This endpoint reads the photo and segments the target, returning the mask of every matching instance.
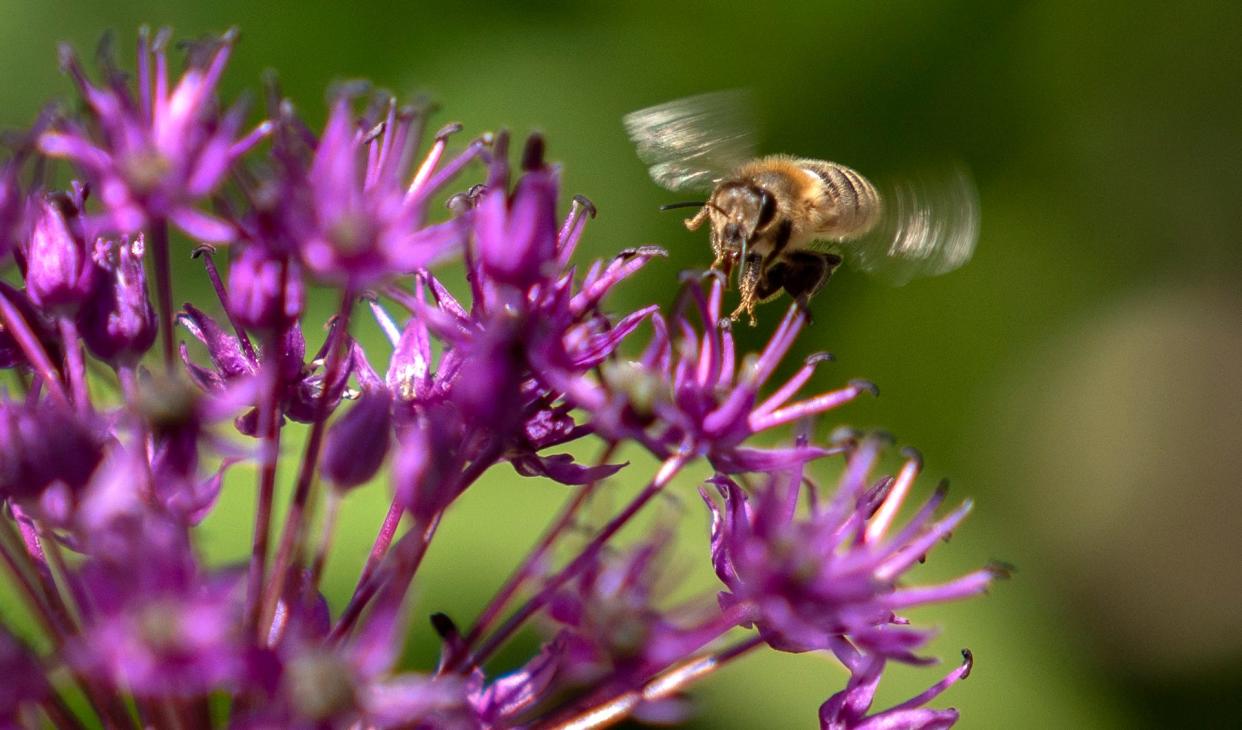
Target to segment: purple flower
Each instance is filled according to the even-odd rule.
[[[416,112],[398,109],[394,101],[388,100],[386,117],[377,124],[369,120],[359,126],[352,111],[350,94],[340,94],[332,109],[324,131],[316,144],[309,165],[285,164],[286,174],[294,175],[297,194],[286,202],[284,224],[298,246],[308,270],[320,278],[357,287],[368,286],[396,274],[410,274],[449,256],[463,240],[464,232],[455,221],[427,226],[423,221],[427,200],[485,148],[482,140],[472,142],[459,157],[440,165],[449,136],[460,127],[444,128],[411,178],[409,164],[414,152]]]
[[[468,487],[458,476],[468,462],[479,455],[479,445],[468,443],[469,433],[458,412],[449,404],[441,403],[421,410],[416,421],[401,428],[392,476],[395,503],[411,513],[419,521],[428,521],[441,512]]]
[[[555,176],[542,160],[542,141],[534,136],[524,157],[525,173],[510,195],[507,190],[507,165],[497,156],[490,170],[489,187],[458,205],[462,224],[472,231],[469,263],[473,285],[470,307],[463,306],[431,273],[420,274],[413,293],[390,287],[384,291],[409,309],[413,315],[402,328],[373,300],[372,309],[395,348],[385,380],[395,399],[398,422],[435,422],[437,434],[449,434],[486,424],[493,439],[472,439],[444,436],[445,450],[437,450],[435,460],[446,465],[436,473],[447,473],[451,453],[462,465],[490,451],[500,451],[522,475],[543,475],[568,484],[587,484],[615,472],[620,466],[582,467],[566,454],[538,453],[591,434],[589,429],[576,424],[554,380],[580,377],[605,361],[655,308],[646,307],[614,321],[600,311],[601,300],[615,285],[664,252],[651,248],[626,252],[606,264],[596,263],[578,286],[567,263],[591,206],[576,200],[559,232],[550,217],[555,199]],[[505,250],[498,237],[517,235],[520,224],[523,250]],[[436,363],[431,348],[433,337],[447,344]],[[455,497],[454,489],[439,488],[434,503]],[[410,479],[399,479],[399,490],[410,495],[415,490]],[[562,375],[548,377],[550,361]],[[504,136],[496,141],[497,152],[504,148]],[[369,370],[360,357],[357,371]]]
[[[270,253],[261,246],[243,246],[231,263],[229,270],[228,308],[233,317],[243,326],[261,332],[286,330],[297,322],[305,306],[305,292],[298,263],[288,257]]]
[[[237,36],[236,32],[193,46],[183,76],[170,88],[166,51],[170,33],[165,29],[157,33],[153,42],[144,28],[139,37],[137,87],[131,91],[122,73],[106,61],[104,84],[92,85],[71,47],[61,46],[61,64],[74,80],[92,118],[89,126],[63,118],[38,138],[43,154],[71,159],[95,186],[107,211],[107,227],[121,233],[137,234],[151,220],[170,220],[195,239],[218,242],[232,240],[235,231],[227,222],[199,210],[198,203],[215,191],[235,161],[267,134],[271,126],[266,122],[240,138],[245,109],[239,104],[220,116],[212,98]]]
[[[201,568],[194,557],[185,527],[145,505],[140,484],[133,481],[134,454],[116,454],[92,485],[80,517],[87,539],[84,547],[90,557],[79,570],[78,579],[94,611],[67,653],[73,665],[90,676],[147,697],[195,697],[238,680],[244,668],[245,647],[240,634],[240,584],[236,572],[215,573]]]
[[[7,402],[0,405],[0,497],[23,501],[37,499],[50,487],[58,485],[67,488],[70,494],[78,494],[88,483],[102,459],[104,439],[99,424],[52,403],[32,405]]]
[[[96,357],[112,364],[132,367],[154,344],[157,334],[156,317],[147,292],[143,261],[145,247],[143,238],[140,234],[135,240],[124,239],[118,243],[101,241],[96,245],[94,260],[97,271],[95,285],[88,302],[79,313],[78,328],[85,344]]]
[[[366,483],[377,473],[387,454],[392,436],[392,424],[390,400],[385,389],[376,389],[364,393],[358,402],[328,430],[322,464],[323,474],[339,489],[348,489]]]
[[[92,293],[96,273],[87,246],[85,227],[80,213],[86,197],[86,190],[79,186],[73,195],[55,194],[40,202],[39,215],[26,251],[26,283],[31,299],[50,314],[73,315]]]
[[[250,670],[264,686],[265,702],[238,720],[241,727],[285,727],[308,728],[348,726],[360,722],[369,727],[479,728],[466,697],[466,683],[459,678],[395,672],[393,665],[402,650],[398,640],[404,627],[398,594],[390,591],[378,599],[366,625],[354,641],[338,646],[327,640],[328,616],[327,603],[318,594],[312,602],[299,599],[305,587],[299,585],[289,590],[276,619],[283,624],[294,624],[279,631],[282,637],[272,650],[262,652],[253,659]]]
[[[21,180],[23,170],[34,156],[37,137],[51,121],[54,107],[50,105],[43,110],[32,128],[26,131],[16,140],[10,139],[8,144],[10,156],[0,166],[0,262],[8,263],[10,254],[16,253],[19,263],[23,254],[22,249],[30,237],[32,226],[37,215],[37,201],[33,195],[25,194]]]
[[[943,730],[955,724],[959,714],[955,709],[935,710],[923,706],[950,686],[968,676],[974,663],[970,651],[964,650],[962,664],[930,688],[912,699],[876,714],[868,715],[885,663],[884,658],[847,652],[845,656],[850,666],[851,676],[846,688],[835,694],[820,707],[820,730]]]
[[[985,568],[938,586],[904,586],[901,579],[939,541],[948,536],[972,508],[969,500],[937,522],[933,514],[945,497],[946,489],[937,489],[905,527],[889,532],[921,468],[920,460],[913,452],[897,477],[872,481],[870,474],[881,448],[877,439],[866,439],[851,452],[835,492],[827,500],[812,493],[807,498],[813,506],[805,516],[796,510],[804,491],[801,468],[773,475],[751,500],[737,483],[721,476],[714,481],[724,503],[718,506],[705,490],[700,490],[712,513],[712,559],[717,574],[728,590],[720,595],[723,606],[744,606],[766,641],[776,649],[795,652],[836,649],[844,639],[874,655],[921,664],[913,652],[930,638],[932,632],[909,628],[896,612],[916,605],[961,599],[984,592],[998,573],[995,568]]]
[[[662,459],[674,451],[706,456],[720,472],[779,470],[831,451],[804,445],[788,449],[756,449],[743,445],[754,434],[836,408],[866,392],[877,393],[874,384],[856,379],[843,388],[796,402],[789,402],[810,377],[818,363],[831,359],[825,354],[811,356],[797,373],[762,401],[758,395],[806,322],[804,313],[791,307],[760,355],[737,360],[732,333],[722,322],[720,311],[723,283],[715,276],[706,294],[693,284],[686,290],[702,324],[701,331],[679,310],[671,320],[655,317],[656,333],[639,360],[606,362],[600,383],[587,378],[563,379],[558,371],[548,368],[571,402],[593,415],[592,429],[615,439],[633,438]]]
[[[519,181],[511,195],[503,187],[494,185],[483,194],[477,205],[475,227],[479,261],[483,271],[492,282],[525,290],[538,281],[546,278],[544,267],[555,263],[558,231],[555,211],[557,188],[555,172],[544,165],[542,137],[532,136],[524,153],[523,168],[526,172]]]
[[[563,627],[556,637],[561,646],[563,671],[571,683],[598,684],[602,678],[623,685],[636,685],[656,670],[701,648],[733,626],[715,607],[691,601],[671,611],[658,608],[677,578],[667,573],[671,550],[668,532],[658,535],[619,554],[600,552],[583,572],[551,601],[549,616]]]
[[[507,134],[485,134],[449,154],[458,125],[447,125],[419,150],[430,106],[404,107],[352,84],[336,93],[322,130],[305,123],[271,80],[264,124],[243,135],[243,106],[221,110],[214,97],[236,35],[190,44],[184,74],[170,81],[164,32],[153,41],[141,32],[135,85],[104,55],[102,80],[92,83],[68,49],[61,56],[86,102],[86,119],[45,115],[0,170],[0,259],[11,249],[17,270],[0,287],[0,367],[11,367],[13,393],[0,393],[0,560],[37,633],[28,650],[0,620],[0,725],[304,728],[600,727],[626,720],[672,724],[689,716],[688,687],[741,656],[764,649],[831,652],[850,671],[850,682],[820,708],[824,728],[944,728],[958,715],[924,705],[970,670],[970,661],[921,694],[886,711],[868,714],[887,661],[917,662],[930,634],[901,618],[905,608],[982,593],[1002,569],[986,568],[940,585],[919,586],[910,570],[965,517],[969,503],[938,519],[941,488],[904,524],[896,520],[921,466],[912,455],[894,478],[872,476],[881,446],[876,439],[810,442],[811,419],[876,388],[864,380],[818,395],[799,395],[825,354],[812,356],[782,382],[772,382],[807,320],[792,308],[759,353],[741,358],[720,312],[724,281],[686,277],[674,307],[620,307],[608,297],[665,252],[647,245],[578,266],[574,255],[595,207],[578,195],[559,216],[560,176],[539,135],[529,136],[511,181]],[[505,462],[509,490],[568,484],[566,504],[491,597],[459,625],[442,612],[430,617],[442,649],[436,666],[412,666],[404,650],[427,626],[420,612],[440,599],[432,592],[410,603],[437,534],[455,526],[454,500]],[[347,603],[329,602],[323,583],[343,568],[335,539],[345,491],[376,479],[388,479],[394,492]],[[683,512],[679,478],[710,466],[717,495],[702,491],[712,516],[710,560],[724,590],[688,596],[672,544]],[[195,249],[213,301],[187,301],[175,319],[189,334],[175,362],[167,222],[197,238],[233,242],[219,269],[209,244]],[[253,519],[212,520],[213,529],[247,529],[235,564],[205,562],[202,525],[225,488],[255,502]],[[317,352],[307,353],[306,275],[339,303]],[[87,208],[85,183],[48,196],[22,190],[26,169],[37,191],[50,157],[64,158],[100,199]],[[838,487],[825,494],[802,474],[810,460],[846,453]],[[632,490],[616,490],[611,477],[651,461],[620,462],[637,448],[659,460]],[[368,351],[355,308],[364,302],[391,347]],[[761,435],[794,423],[800,435],[788,447],[758,444]],[[160,318],[151,311],[142,257],[149,242]],[[547,641],[521,656],[521,632],[537,622]],[[486,168],[454,193],[446,188],[477,158]],[[460,255],[462,280],[428,267]],[[163,368],[143,360],[156,338],[163,342]],[[447,193],[446,209],[433,214],[429,203]]]
[[[239,388],[235,395],[250,405],[255,405],[260,364],[257,353],[248,347],[248,342],[228,333],[215,320],[191,305],[186,305],[184,312],[178,316],[178,322],[206,347],[215,370],[207,369],[192,362],[185,344],[181,345],[181,357],[192,379],[205,391],[220,394],[230,387]],[[326,386],[329,390],[328,414],[339,404],[351,372],[349,367],[341,368],[332,383],[325,384],[324,356],[333,336],[329,332],[323,347],[309,363],[304,363],[305,343],[299,325],[288,328],[277,340],[278,400],[281,416],[306,424],[316,419],[318,401]],[[252,410],[237,420],[238,429],[249,435],[255,435],[256,412]]]

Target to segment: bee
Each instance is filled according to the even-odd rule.
[[[710,241],[715,258],[711,267],[731,279],[736,269],[740,303],[730,318],[735,320],[745,313],[753,327],[755,306],[787,292],[803,310],[843,261],[900,285],[915,277],[942,274],[960,267],[972,256],[978,234],[978,197],[968,172],[961,167],[897,181],[881,192],[870,180],[844,164],[786,155],[755,156],[755,130],[745,92],[727,91],[686,98],[636,111],[623,117],[624,127],[655,182],[668,190],[711,191],[706,200],[671,204],[661,209],[696,207],[700,210],[684,222],[693,231],[710,222]]]

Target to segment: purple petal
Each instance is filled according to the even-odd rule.
[[[628,463],[584,467],[576,463],[570,454],[556,454],[551,456],[526,455],[510,460],[514,468],[522,476],[544,476],[564,485],[583,485],[593,483],[611,476],[627,465]]]
[[[238,339],[224,330],[216,321],[192,305],[186,303],[183,314],[179,315],[178,320],[194,337],[204,344],[213,363],[226,379],[241,377],[256,374],[257,368],[245,355]]]
[[[192,238],[211,243],[228,243],[236,238],[236,231],[232,225],[221,219],[189,207],[184,206],[175,208],[169,212],[169,218],[182,230]]]

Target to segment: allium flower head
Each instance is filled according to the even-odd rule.
[[[423,220],[428,198],[455,176],[470,160],[480,155],[486,146],[482,139],[471,142],[460,156],[442,164],[442,157],[450,137],[460,127],[453,125],[439,131],[430,151],[411,175],[410,166],[417,140],[419,113],[410,109],[398,109],[395,100],[388,100],[385,118],[358,123],[352,108],[352,95],[346,89],[334,102],[325,129],[306,168],[292,162],[284,166],[286,173],[301,177],[300,195],[291,199],[286,208],[286,224],[293,233],[309,271],[322,278],[361,288],[397,274],[410,274],[449,256],[464,234],[454,221],[425,227]]]
[[[663,252],[655,248],[622,253],[606,266],[597,262],[575,289],[573,269],[565,265],[581,233],[589,202],[576,200],[559,232],[551,218],[556,191],[555,176],[543,159],[543,142],[535,136],[524,156],[525,171],[511,194],[507,192],[508,164],[498,156],[489,168],[489,187],[459,209],[460,224],[471,234],[469,263],[473,297],[467,309],[432,274],[420,274],[413,293],[389,289],[414,315],[400,328],[378,304],[371,307],[395,347],[384,382],[394,396],[398,423],[434,431],[425,437],[407,436],[415,454],[422,452],[415,444],[443,444],[445,448],[431,448],[435,459],[455,458],[462,464],[492,449],[503,453],[521,474],[547,476],[571,485],[592,482],[616,471],[616,467],[584,468],[564,454],[544,455],[537,452],[587,436],[591,430],[577,425],[548,372],[553,366],[565,376],[578,377],[605,361],[655,308],[646,307],[612,322],[598,310],[607,291]],[[449,434],[488,423],[492,439],[463,439]],[[499,250],[495,237],[511,234],[526,242],[523,249]],[[437,362],[433,361],[432,336],[447,343]],[[412,500],[415,489],[403,478],[397,487]],[[505,136],[497,137],[496,150],[504,150]],[[482,252],[488,245],[497,249],[485,257]],[[411,468],[416,456],[400,461]]]
[[[712,555],[717,575],[729,590],[721,595],[723,605],[744,605],[769,645],[785,651],[834,650],[846,641],[876,655],[919,663],[912,651],[931,638],[931,632],[909,628],[895,611],[922,604],[960,599],[983,592],[996,576],[996,570],[987,567],[940,586],[902,586],[903,575],[955,528],[972,508],[969,500],[938,522],[933,516],[945,497],[946,489],[939,487],[907,525],[890,532],[897,512],[909,494],[922,464],[913,451],[897,477],[872,481],[871,472],[879,452],[879,440],[866,438],[850,454],[835,493],[828,499],[812,496],[810,514],[800,515],[797,507],[805,488],[800,469],[774,474],[751,500],[737,483],[722,477],[715,482],[724,504],[718,505],[705,490],[701,492],[712,513]]]
[[[719,613],[694,604],[671,610],[659,608],[676,578],[670,571],[670,533],[658,531],[653,537],[621,553],[601,551],[584,571],[554,598],[548,614],[561,628],[556,639],[563,644],[562,670],[569,682],[596,683],[600,676],[613,676],[622,683],[644,676],[654,667],[664,666],[671,659],[691,654],[715,638],[722,630]]]
[[[79,669],[118,687],[126,687],[140,696],[193,697],[238,679],[243,671],[245,651],[237,629],[241,605],[238,574],[215,574],[197,565],[183,526],[140,507],[104,515],[96,512],[98,539],[106,542],[80,570],[80,581],[95,610],[79,638],[70,648],[70,659]]]
[[[835,408],[867,392],[878,393],[874,385],[864,380],[851,381],[846,387],[797,402],[789,402],[821,362],[832,359],[827,354],[812,355],[798,372],[763,400],[759,395],[805,324],[805,313],[791,307],[760,355],[737,359],[733,336],[720,315],[724,283],[713,275],[705,291],[693,282],[684,289],[686,306],[678,309],[669,320],[655,316],[655,335],[638,360],[606,362],[600,382],[581,377],[556,381],[574,404],[593,415],[592,428],[614,438],[635,438],[660,458],[676,452],[707,456],[718,470],[727,472],[779,470],[831,451],[817,447],[799,446],[787,449],[755,449],[743,444],[754,434]]]
[[[819,708],[823,728],[947,728],[957,713],[924,705],[970,671],[970,660],[922,694],[871,715],[873,695],[887,661],[919,662],[930,632],[909,627],[904,608],[983,593],[999,570],[983,569],[937,586],[913,583],[912,570],[969,510],[969,504],[935,517],[945,491],[937,489],[907,523],[895,517],[912,490],[920,460],[911,455],[895,477],[873,477],[881,443],[852,437],[815,441],[810,421],[876,387],[861,379],[820,394],[800,394],[817,365],[830,358],[813,354],[784,382],[772,382],[807,323],[805,313],[793,307],[757,354],[741,356],[722,316],[722,279],[686,275],[673,306],[622,306],[609,293],[640,275],[661,277],[658,246],[640,246],[577,264],[577,248],[596,206],[575,195],[562,210],[560,173],[542,137],[530,136],[511,171],[507,134],[479,134],[460,151],[448,152],[461,125],[448,125],[420,144],[430,110],[339,86],[322,130],[299,118],[272,81],[266,111],[271,120],[243,135],[241,105],[221,111],[213,97],[235,40],[235,33],[190,45],[183,76],[170,79],[166,35],[140,34],[136,86],[105,55],[102,82],[92,83],[70,50],[61,53],[86,103],[86,120],[46,117],[26,136],[44,157],[64,158],[85,182],[67,192],[26,192],[19,180],[41,185],[45,161],[25,142],[0,170],[0,257],[12,241],[17,285],[0,280],[0,365],[11,371],[12,392],[0,393],[0,570],[41,634],[28,650],[0,620],[0,726],[237,728],[600,728],[626,720],[676,724],[694,706],[683,697],[693,683],[762,648],[837,658],[851,678]],[[486,602],[459,615],[420,609],[443,597],[422,589],[423,563],[443,559],[430,545],[458,516],[455,503],[497,466],[508,490],[549,489],[566,494],[566,505]],[[371,482],[391,485],[370,552],[358,568],[354,591],[342,604],[323,589],[343,504]],[[226,256],[204,243],[193,251],[212,296],[190,299],[174,314],[168,223],[203,241],[231,241]],[[199,527],[226,490],[254,501],[253,518],[210,523],[249,531],[244,556],[222,564]],[[686,503],[679,491],[686,476],[712,488],[702,490],[713,523],[695,558],[672,557]],[[845,455],[836,490],[824,494],[803,475],[821,457]],[[684,596],[682,570],[714,568],[724,590]],[[436,666],[411,666],[408,644],[427,631],[441,642]],[[336,314],[316,321],[307,306],[309,284],[325,287]],[[369,310],[389,346],[373,348],[358,334],[359,310]],[[465,276],[460,282],[431,269],[442,260],[460,260]],[[149,245],[157,319],[148,296],[144,258]],[[798,423],[799,437],[781,447],[775,432]],[[638,488],[617,491],[615,474]],[[162,363],[147,357],[160,339]],[[524,630],[544,632],[533,647]]]
[[[198,203],[215,190],[236,160],[252,148],[270,130],[267,122],[240,137],[246,109],[240,104],[220,115],[214,100],[216,88],[237,37],[236,32],[192,46],[185,71],[176,84],[170,87],[167,53],[170,31],[161,29],[153,39],[144,28],[139,37],[136,88],[131,89],[123,74],[106,57],[103,84],[92,84],[71,47],[61,46],[61,62],[86,102],[93,122],[89,125],[62,118],[39,138],[39,147],[47,155],[71,159],[96,187],[109,216],[105,226],[119,233],[137,234],[150,220],[170,220],[196,239],[221,242],[230,240],[235,232],[225,221],[199,210]]]

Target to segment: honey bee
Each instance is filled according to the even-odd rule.
[[[731,279],[735,268],[741,300],[731,319],[745,313],[753,327],[755,306],[787,292],[803,310],[843,261],[899,285],[917,276],[939,275],[960,267],[972,256],[978,234],[978,196],[968,173],[962,167],[898,181],[881,192],[871,181],[847,166],[833,162],[783,155],[755,157],[754,129],[744,91],[714,92],[669,102],[625,115],[623,123],[655,182],[668,190],[711,191],[706,200],[667,205],[662,208],[699,207],[699,211],[684,223],[692,231],[710,221],[710,239],[715,258],[712,267]]]

